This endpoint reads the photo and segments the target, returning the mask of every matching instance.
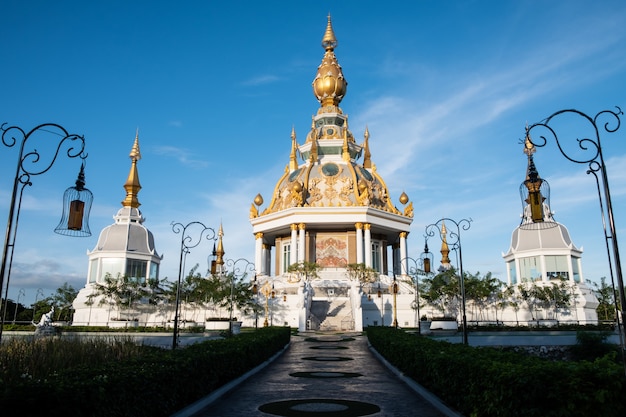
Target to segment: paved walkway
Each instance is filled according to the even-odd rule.
[[[175,417],[288,416],[306,417],[311,416],[355,417],[364,416],[459,417],[460,415],[447,408],[436,398],[412,381],[405,378],[369,348],[367,338],[360,334],[329,334],[311,333],[292,336],[290,344],[283,353],[267,364],[174,415]]]

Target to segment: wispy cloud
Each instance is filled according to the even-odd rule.
[[[203,159],[199,159],[195,158],[196,154],[188,150],[171,146],[158,146],[154,148],[154,152],[159,155],[164,155],[171,158],[178,160],[182,164],[187,165],[196,169],[203,168],[207,167],[209,165],[207,161]]]
[[[242,81],[241,84],[245,86],[254,86],[270,84],[276,82],[280,80],[280,77],[273,75],[261,75]]]

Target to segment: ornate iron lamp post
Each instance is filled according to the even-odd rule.
[[[265,283],[261,288],[261,292],[265,298],[265,315],[263,327],[268,327],[269,325],[268,319],[269,305],[269,301],[270,297],[275,299],[275,292],[273,283],[268,279]]]
[[[561,154],[571,162],[588,165],[587,174],[592,174],[595,178],[600,206],[607,253],[609,262],[609,268],[614,294],[616,285],[615,280],[616,277],[619,296],[619,303],[616,302],[617,323],[622,347],[622,356],[626,370],[624,319],[626,315],[626,299],[616,229],[613,212],[608,176],[601,145],[600,132],[603,128],[607,133],[615,133],[621,125],[620,117],[624,112],[617,106],[615,110],[604,110],[591,117],[584,113],[574,109],[568,109],[557,111],[542,121],[526,127],[526,137],[537,147],[544,147],[549,139],[544,135],[539,134],[539,139],[533,140],[531,136],[531,131],[545,129],[549,138],[554,139]],[[551,123],[568,116],[572,116],[589,124],[589,131],[592,135],[580,137],[571,135],[578,146],[578,152],[569,151],[563,146],[564,140],[558,136],[556,131]],[[615,267],[615,278],[613,269]]]
[[[472,219],[463,219],[458,222],[449,218],[443,218],[436,223],[426,226],[426,236],[431,237],[435,236],[435,229],[438,233],[443,242],[446,238],[446,223],[455,225],[457,231],[453,230],[448,233],[448,243],[452,245],[452,250],[458,250],[459,276],[462,310],[462,328],[463,344],[467,345],[468,343],[466,308],[466,301],[464,283],[464,278],[462,254],[461,239],[461,230],[469,230]]]
[[[392,289],[393,297],[393,318],[392,327],[396,328],[398,327],[397,316],[397,301],[398,285],[395,273],[393,275],[393,281],[391,291]]]
[[[190,253],[190,249],[197,247],[201,242],[204,235],[208,241],[215,239],[215,230],[205,226],[202,222],[195,221],[183,226],[181,223],[172,223],[172,229],[175,234],[181,233],[180,257],[179,264],[178,280],[176,289],[175,310],[172,345],[172,350],[176,349],[178,342],[178,329],[180,302],[180,297],[182,277],[184,271],[186,256]],[[188,227],[200,228],[200,231],[197,240],[193,239],[187,232]]]
[[[84,136],[69,133],[66,129],[57,124],[50,123],[42,124],[27,132],[16,126],[9,126],[5,123],[0,128],[2,132],[2,143],[7,147],[12,147],[19,143],[19,152],[10,203],[0,271],[0,294],[5,284],[5,300],[8,296],[10,277],[22,199],[25,186],[32,186],[32,177],[43,174],[50,170],[57,159],[63,145],[67,143],[69,147],[66,152],[68,158],[80,158],[83,162],[76,185],[67,189],[65,199],[68,207],[64,207],[63,217],[55,232],[72,236],[91,236],[88,224],[89,213],[93,198],[91,192],[84,187],[84,161],[86,157]],[[41,139],[45,133],[56,135],[59,139],[50,161],[41,161],[42,155],[35,149],[26,152],[26,145],[37,139]],[[2,335],[6,306],[6,301],[3,307],[3,312],[0,324],[0,342]]]
[[[232,335],[233,316],[234,300],[234,285],[235,279],[243,279],[250,274],[255,274],[256,269],[254,263],[251,262],[244,258],[240,258],[235,260],[230,259],[226,259],[225,265],[231,276],[230,283],[230,303],[229,330]],[[255,276],[254,285],[256,285],[256,274]]]
[[[421,334],[420,308],[419,279],[419,275],[423,273],[426,277],[430,274],[433,255],[429,250],[426,240],[424,250],[421,254],[419,259],[407,257],[401,261],[402,265],[404,265],[404,260],[408,260],[412,263],[406,272],[414,280],[415,292],[414,308],[416,311],[416,315],[415,324],[419,334]]]

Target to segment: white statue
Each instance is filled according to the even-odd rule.
[[[42,327],[51,326],[53,319],[54,310],[54,306],[52,306],[51,310],[47,313],[43,314],[38,324],[35,325],[38,327]]]

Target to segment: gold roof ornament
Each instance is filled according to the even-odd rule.
[[[292,125],[291,140],[292,138],[292,146],[290,156],[289,169],[290,171],[294,171],[298,168],[297,157],[297,146],[295,129]]]
[[[122,203],[122,206],[127,207],[138,208],[140,205],[137,195],[141,188],[136,162],[141,159],[141,157],[138,139],[138,128],[136,134],[133,146],[130,153],[131,162],[131,168],[124,187],[126,191],[126,197]]]
[[[222,225],[220,222],[220,227],[218,233],[218,240],[216,252],[217,257],[216,260],[216,264],[220,266],[224,266],[224,258],[225,252],[223,246],[223,238],[224,234]]]
[[[443,222],[442,220],[441,237],[442,243],[440,252],[442,256],[441,265],[445,270],[449,270],[451,267],[449,256],[449,252],[450,252],[447,241],[447,231],[444,220]]]
[[[400,203],[404,205],[409,201],[409,198],[407,194],[403,191],[399,198]]]
[[[315,78],[312,83],[314,95],[320,103],[322,108],[327,107],[333,112],[337,112],[337,107],[346,94],[348,84],[343,75],[341,66],[339,64],[333,51],[337,45],[337,41],[332,26],[331,17],[329,13],[326,30],[322,41],[322,45],[326,51],[319,67]]]
[[[364,152],[363,167],[366,168],[372,168],[371,155],[371,153],[369,147],[369,139],[370,135],[367,125],[364,134],[364,142],[363,146]]]

